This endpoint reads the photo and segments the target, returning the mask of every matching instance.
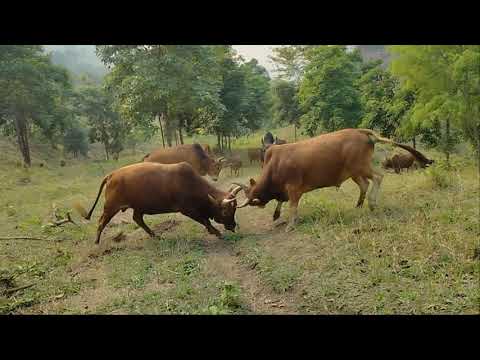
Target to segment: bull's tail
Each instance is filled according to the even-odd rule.
[[[92,214],[96,206],[103,189],[108,180],[110,179],[111,175],[107,175],[103,180],[100,186],[99,193],[98,191],[97,197],[92,207],[88,213],[88,215],[86,212],[84,208],[79,204],[78,203],[74,205],[76,209],[85,219],[90,220]]]
[[[373,143],[379,142],[382,143],[388,143],[401,148],[407,151],[413,155],[416,159],[418,161],[424,164],[430,164],[434,161],[429,159],[420,152],[413,148],[407,145],[398,143],[390,139],[381,136],[373,131],[369,129],[357,129],[360,133],[366,134]]]

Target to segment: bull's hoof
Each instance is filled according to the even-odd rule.
[[[285,231],[287,233],[291,232],[295,230],[295,227],[289,224],[286,228]]]
[[[275,221],[280,217],[280,213],[279,211],[275,211],[273,215],[273,221]]]
[[[369,209],[372,211],[374,211],[376,208],[377,207],[376,204],[369,204]]]
[[[275,221],[272,226],[274,228],[276,228],[287,223],[287,221],[282,219],[281,220]]]

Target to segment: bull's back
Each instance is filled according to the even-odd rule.
[[[305,191],[323,187],[336,186],[355,174],[362,171],[365,166],[369,166],[373,153],[373,145],[367,141],[369,137],[354,130],[348,129],[318,136],[314,138],[295,143],[273,146],[266,151],[265,162],[273,168],[273,178],[282,183],[301,184]]]
[[[181,147],[170,148],[164,149],[159,149],[153,152],[144,159],[144,162],[152,162],[164,164],[177,164],[183,162],[187,162],[198,172],[203,174],[198,157],[192,146],[185,145]]]
[[[184,195],[186,183],[194,181],[198,176],[189,164],[184,162],[176,164],[162,164],[151,162],[136,164],[122,168],[113,173],[107,187],[106,195],[108,199],[109,193],[113,194],[120,204],[136,209],[140,209],[145,213],[153,213],[177,211],[179,203],[181,206]]]

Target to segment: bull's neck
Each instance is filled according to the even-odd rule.
[[[253,189],[253,195],[254,197],[258,197],[261,201],[268,203],[270,201],[274,198],[272,193],[271,190],[270,172],[268,170],[263,172],[261,176],[255,185]]]
[[[203,179],[207,185],[208,193],[213,196],[217,199],[222,199],[226,197],[226,193],[223,191],[219,189],[218,189],[213,185],[204,179]]]

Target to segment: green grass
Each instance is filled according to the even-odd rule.
[[[348,180],[338,192],[333,188],[319,190],[304,195],[299,206],[300,223],[294,233],[284,234],[284,228],[270,229],[275,202],[269,203],[265,209],[248,208],[238,210],[237,215],[240,230],[235,233],[224,232],[223,226],[216,225],[226,236],[219,241],[198,224],[180,215],[147,216],[146,221],[151,227],[173,219],[180,221],[177,226],[151,240],[134,224],[110,224],[99,248],[94,243],[96,224],[103,205],[103,195],[90,222],[84,221],[72,209],[73,202],[79,201],[87,208],[91,206],[102,178],[113,169],[139,160],[155,144],[147,144],[135,154],[127,152],[118,162],[101,160],[101,149],[94,149],[92,160],[67,160],[67,167],[59,167],[60,154],[46,147],[34,144],[34,166],[28,170],[16,165],[18,156],[13,145],[0,141],[0,150],[5,156],[0,159],[0,228],[2,236],[20,236],[43,237],[48,241],[20,240],[0,241],[0,277],[14,276],[11,286],[34,285],[9,296],[0,295],[0,313],[54,313],[77,314],[89,313],[168,314],[235,314],[285,312],[323,314],[478,314],[480,303],[480,261],[473,258],[475,249],[480,249],[478,164],[466,153],[452,156],[451,167],[446,167],[440,154],[427,150],[428,154],[438,160],[434,168],[399,174],[387,173],[381,186],[378,209],[354,208],[359,192],[355,184]],[[246,159],[246,148],[257,146],[264,130],[236,141],[231,145]],[[69,211],[78,225],[49,226],[55,206],[61,215]],[[258,178],[260,171],[258,164],[250,166],[245,163],[240,181],[246,182],[249,177]],[[216,185],[226,189],[233,179],[227,169]],[[117,244],[108,239],[122,231],[132,237]],[[292,141],[292,128],[272,131],[280,137]],[[187,141],[215,143],[215,137],[198,137]],[[288,306],[281,308],[270,306],[271,299],[283,301]],[[382,148],[378,147],[377,161],[383,157]],[[282,217],[288,216],[288,205],[283,208]],[[35,166],[40,160],[47,164],[42,168]]]

